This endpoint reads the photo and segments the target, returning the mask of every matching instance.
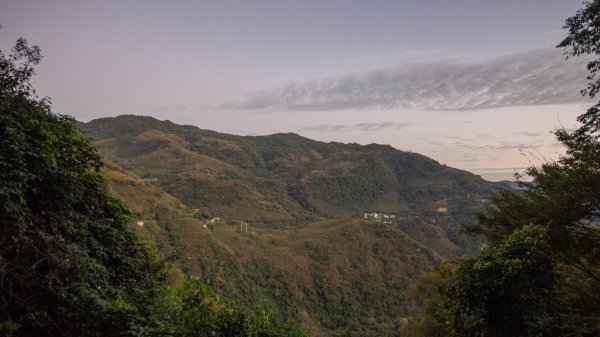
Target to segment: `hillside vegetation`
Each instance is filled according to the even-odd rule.
[[[233,136],[139,116],[122,116],[81,123],[52,112],[48,99],[38,99],[29,81],[41,57],[40,49],[20,38],[8,56],[0,52],[0,311],[0,336],[171,336],[182,337],[239,336],[284,337],[327,336],[502,337],[506,336],[595,337],[600,333],[600,102],[578,117],[579,128],[554,132],[567,151],[560,158],[526,170],[532,181],[517,181],[517,188],[502,189],[470,173],[449,168],[423,156],[385,146],[316,142],[291,133],[256,137]],[[593,0],[565,23],[570,35],[560,44],[569,56],[600,55],[600,0]],[[583,93],[593,98],[600,90],[600,59],[589,62],[590,82]],[[459,227],[472,221],[462,229],[476,236],[464,238]]]
[[[378,336],[399,333],[403,316],[407,316],[410,305],[400,294],[423,272],[429,270],[440,260],[439,254],[405,234],[397,225],[366,219],[361,215],[349,216],[284,228],[258,227],[250,224],[246,232],[246,224],[218,222],[211,223],[198,212],[184,205],[162,190],[108,162],[105,171],[114,193],[125,200],[137,195],[129,205],[136,215],[139,230],[142,235],[156,244],[164,254],[174,256],[187,275],[200,275],[203,281],[212,285],[228,298],[235,298],[237,303],[249,308],[260,306],[269,308],[287,318],[300,320],[313,333],[349,336]]]
[[[14,337],[45,336],[150,336],[206,337],[211,336],[274,336],[303,337],[306,331],[293,323],[280,322],[276,316],[262,309],[251,311],[240,307],[216,295],[211,288],[196,277],[184,277],[180,270],[160,258],[153,246],[141,239],[131,222],[131,214],[122,201],[112,195],[102,171],[103,162],[95,147],[80,132],[71,118],[53,113],[46,99],[38,100],[29,81],[41,56],[39,47],[29,47],[25,39],[19,39],[9,55],[0,54],[0,336]],[[127,172],[109,169],[116,181],[127,181]],[[173,197],[158,200],[169,209],[178,203]],[[148,191],[161,195],[156,187]]]
[[[216,286],[222,294],[249,308],[259,305],[280,313],[284,318],[299,319],[314,334],[336,336],[375,336],[398,335],[413,304],[402,295],[422,272],[430,270],[444,257],[472,251],[479,245],[478,239],[467,239],[459,233],[459,225],[471,221],[471,214],[483,204],[496,186],[470,173],[447,167],[421,155],[400,151],[388,146],[316,142],[294,134],[282,134],[260,137],[232,136],[141,116],[120,116],[79,124],[80,128],[96,142],[106,159],[105,173],[113,192],[124,200],[134,212],[140,233],[155,243],[165,255],[174,256],[184,271]],[[366,212],[380,215],[364,217]]]
[[[294,134],[277,134],[269,136],[247,137],[228,135],[147,117],[129,115],[95,120],[78,126],[99,145],[101,153],[113,162],[173,196],[192,209],[196,209],[207,217],[219,217],[228,222],[242,221],[266,228],[280,228],[348,215],[375,212],[395,215],[405,230],[415,232],[416,236],[443,236],[450,240],[455,249],[447,248],[448,252],[459,253],[474,251],[473,241],[466,241],[459,233],[460,224],[471,221],[471,215],[484,204],[496,186],[470,173],[445,166],[419,154],[397,150],[389,146],[372,144],[366,145],[317,142]],[[415,229],[414,223],[422,224]]]

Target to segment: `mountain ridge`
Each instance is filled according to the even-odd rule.
[[[249,190],[258,191],[261,195],[256,197],[281,206],[283,210],[278,218],[286,217],[302,222],[302,215],[313,220],[338,216],[354,211],[377,210],[391,212],[406,212],[408,207],[414,209],[419,202],[452,198],[457,199],[468,194],[489,194],[496,186],[471,173],[448,167],[419,154],[397,150],[388,145],[371,144],[367,145],[319,142],[291,133],[263,136],[233,136],[186,125],[181,126],[168,121],[160,121],[153,118],[128,115],[79,123],[80,128],[97,143],[107,157],[144,178],[159,178],[167,170],[178,170],[178,184],[183,185],[190,180],[204,184],[209,188],[223,187],[251,194]],[[194,195],[189,191],[178,190],[163,180],[158,183],[187,204],[210,207],[209,195]],[[160,167],[158,163],[168,161],[177,162],[177,167]],[[211,160],[210,168],[198,163]],[[227,200],[227,193],[220,189],[220,196]],[[229,184],[233,179],[244,184]],[[429,211],[436,207],[430,204]]]
[[[173,255],[186,273],[200,275],[206,282],[215,283],[223,294],[247,307],[262,305],[272,309],[287,318],[299,319],[316,334],[328,336],[379,336],[397,333],[412,304],[401,295],[422,272],[430,270],[444,257],[474,252],[480,247],[480,240],[466,237],[460,233],[460,225],[472,220],[472,211],[482,208],[490,193],[498,187],[468,172],[447,167],[422,155],[397,150],[388,145],[323,143],[290,133],[265,136],[235,136],[140,116],[121,116],[77,124],[79,128],[94,141],[106,159],[105,171],[113,192],[124,200],[132,210],[140,233],[155,244],[164,255]]]

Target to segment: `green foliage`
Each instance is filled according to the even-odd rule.
[[[46,101],[33,99],[28,80],[34,74],[32,66],[40,61],[39,49],[28,47],[24,40],[19,40],[13,54],[7,57],[0,55],[2,90],[0,94],[0,217],[0,260],[1,300],[0,321],[7,330],[18,327],[13,336],[52,335],[113,335],[126,332],[128,328],[139,324],[147,300],[152,297],[160,280],[159,266],[152,254],[128,227],[128,212],[120,201],[109,196],[106,183],[99,173],[101,161],[93,146],[81,135],[70,118],[53,114]]]
[[[436,254],[415,242],[394,225],[367,221],[360,215],[304,225],[300,228],[276,229],[258,228],[250,224],[249,235],[239,235],[239,223],[230,224],[220,223],[209,229],[204,229],[201,221],[178,214],[179,205],[169,204],[170,208],[161,214],[157,221],[149,221],[139,230],[156,242],[165,254],[176,253],[182,269],[189,275],[201,275],[203,281],[214,286],[214,291],[226,298],[234,298],[237,305],[250,309],[260,306],[275,312],[284,319],[300,319],[310,330],[310,335],[327,336],[398,336],[401,323],[399,317],[406,314],[407,303],[399,296],[420,272],[429,269],[438,258]],[[111,187],[126,200],[133,201],[132,196],[145,195],[146,203],[167,204],[164,196],[154,196],[152,191],[155,187],[137,177],[135,190],[128,184],[111,183]],[[108,169],[107,173],[112,181],[118,172]],[[156,214],[152,210],[140,219],[149,219]],[[437,238],[432,238],[431,245],[437,248]]]
[[[526,227],[521,230],[517,230],[498,245],[483,250],[476,258],[468,259],[459,265],[454,276],[450,277],[444,290],[448,300],[446,307],[450,323],[449,328],[453,336],[548,336],[557,335],[553,330],[554,323],[552,312],[556,304],[554,297],[554,264],[551,250],[547,243],[546,232],[543,227]]]
[[[558,313],[564,335],[583,336],[600,332],[600,323],[598,319],[600,312],[600,270],[600,171],[599,112],[597,104],[578,118],[582,126],[575,131],[557,130],[556,137],[566,147],[566,154],[557,161],[545,163],[539,168],[530,168],[527,173],[533,178],[532,182],[520,182],[525,189],[520,195],[505,193],[495,199],[494,208],[479,216],[480,224],[474,231],[483,232],[494,242],[501,240],[510,229],[529,223],[542,225],[547,228],[548,243],[553,253],[557,275],[555,282],[560,294],[561,305]],[[600,2],[594,1],[589,3],[573,17],[568,19],[565,28],[569,30],[569,36],[558,46],[572,48],[566,53],[573,56],[584,54],[600,55],[598,47],[600,15]],[[596,60],[588,63],[590,85],[582,92],[593,98],[600,87],[599,82],[594,80],[600,61]]]
[[[600,146],[597,139],[591,137],[583,138],[571,135],[562,130],[557,135],[567,147],[567,155],[562,157],[556,162],[545,163],[539,168],[530,168],[527,173],[533,178],[532,182],[519,182],[524,189],[520,194],[505,190],[493,197],[492,204],[487,213],[478,214],[479,224],[468,229],[473,232],[485,234],[491,242],[496,243],[524,224],[534,224],[547,225],[553,248],[567,254],[575,249],[576,255],[595,246],[600,238],[595,224],[600,214]]]
[[[234,305],[215,294],[212,287],[202,282],[197,277],[193,277],[178,287],[169,287],[164,290],[162,298],[158,304],[160,316],[154,318],[160,322],[160,327],[148,330],[148,335],[162,336],[197,337],[220,336],[276,337],[305,337],[305,332],[293,322],[279,322],[272,313],[260,308],[252,310],[239,310]]]
[[[568,30],[568,36],[557,46],[565,49],[565,54],[569,56],[592,55],[596,57],[600,56],[600,1],[594,0],[593,1],[584,3],[585,7],[578,11],[576,15],[567,19],[564,29]],[[581,136],[595,134],[597,139],[600,129],[600,105],[597,104],[577,118],[582,124],[579,130],[574,133],[574,135]],[[597,58],[588,63],[587,67],[589,74],[587,78],[590,82],[588,83],[587,88],[581,91],[582,94],[594,98],[600,89],[600,79],[596,76],[600,68],[600,60]],[[568,134],[563,132],[562,137]]]
[[[223,134],[141,116],[120,116],[113,118],[105,118],[79,124],[80,128],[101,146],[101,150],[109,159],[142,177],[157,177],[153,183],[191,207],[221,211],[223,217],[261,222],[267,226],[286,224],[300,224],[359,212],[376,210],[388,213],[411,213],[415,216],[422,216],[438,209],[431,204],[432,200],[447,200],[449,208],[449,227],[457,227],[458,220],[481,206],[480,200],[488,198],[496,186],[470,173],[447,167],[421,155],[397,150],[389,146],[330,143],[317,142],[294,134],[279,134],[257,137],[245,137]],[[260,204],[270,205],[261,209]]]
[[[566,153],[556,161],[544,163],[540,168],[530,167],[526,173],[532,178],[531,182],[519,182],[522,192],[503,191],[493,197],[487,212],[478,214],[479,223],[466,229],[470,232],[484,234],[491,245],[476,256],[461,263],[454,273],[443,279],[436,290],[425,294],[435,305],[427,307],[416,321],[446,321],[446,336],[600,336],[600,176],[599,109],[597,104],[578,118],[582,126],[575,131],[557,130],[556,137],[566,147]],[[566,54],[574,56],[589,54],[600,56],[600,1],[586,2],[585,7],[567,21],[568,36],[558,47],[570,47]],[[588,63],[590,85],[581,93],[594,97],[600,89],[600,81],[595,78],[600,66],[600,60]],[[410,336],[428,335],[416,333]]]
[[[48,101],[36,99],[28,80],[34,73],[33,66],[41,60],[39,48],[28,46],[25,40],[20,39],[10,56],[0,55],[0,335],[9,336],[303,336],[304,332],[292,323],[277,324],[268,312],[243,313],[222,302],[194,279],[178,288],[167,285],[167,271],[152,249],[143,242],[129,225],[131,216],[123,203],[110,195],[107,184],[101,173],[102,161],[95,148],[78,130],[71,118],[52,113]]]
[[[413,302],[413,306],[419,310],[419,314],[408,318],[402,326],[402,337],[449,337],[451,320],[448,309],[449,301],[444,290],[449,278],[453,275],[460,260],[447,260],[439,264],[433,271],[422,274],[420,278],[416,281],[411,290],[407,292],[407,298]]]
[[[564,327],[566,317],[561,314],[561,306],[566,304],[560,293],[556,281],[557,273],[555,255],[549,245],[547,229],[541,226],[526,226],[518,229],[497,244],[483,249],[476,257],[464,259],[452,268],[444,268],[440,271],[427,275],[418,283],[416,292],[423,302],[421,314],[409,320],[405,336],[470,336],[474,337],[491,336],[587,336],[587,334],[573,334],[573,326]]]
[[[38,64],[41,60],[41,49],[36,46],[29,46],[25,39],[19,38],[10,55],[4,55],[0,50],[0,90],[6,100],[9,95],[20,95],[28,97],[36,92],[34,90],[30,84],[29,79],[35,74],[35,70],[34,66]]]
[[[600,2],[597,0],[584,3],[585,7],[579,10],[576,15],[567,19],[564,29],[568,30],[568,36],[557,46],[562,48],[569,47],[568,51],[566,51],[566,55],[577,56],[587,54],[591,54],[600,55],[600,44],[598,28],[600,27]],[[587,68],[590,72],[588,79],[591,81],[586,89],[582,90],[582,95],[588,95],[593,98],[600,89],[600,81],[595,79],[597,71],[600,70],[600,61],[594,60],[588,63]]]
[[[208,210],[213,217],[221,216],[222,223],[206,230],[179,215],[157,217],[154,211],[144,216],[158,221],[147,225],[141,231],[151,230],[166,252],[177,252],[184,269],[203,276],[203,280],[223,276],[216,291],[227,298],[236,298],[239,304],[249,309],[259,305],[273,310],[285,318],[301,318],[313,331],[332,336],[395,336],[401,329],[400,316],[406,315],[409,304],[399,296],[416,277],[442,255],[476,251],[481,241],[461,236],[459,224],[470,220],[473,213],[491,193],[495,186],[472,174],[446,167],[421,155],[399,151],[389,146],[315,142],[293,134],[279,134],[261,137],[242,137],[223,134],[141,116],[121,116],[96,120],[79,126],[97,141],[109,159],[130,170],[132,175],[153,178],[145,181],[170,194],[193,209]],[[322,226],[314,220],[362,212],[374,211],[398,215],[392,224],[367,223],[357,227],[358,219],[331,220],[332,226]],[[125,193],[129,204],[139,204],[148,197],[146,193]],[[239,221],[249,222],[252,234],[241,237],[237,232]],[[448,214],[440,215],[437,211],[439,201],[449,208]],[[129,186],[116,186],[123,190]]]

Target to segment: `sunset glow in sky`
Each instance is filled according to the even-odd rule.
[[[227,133],[246,135],[293,132],[316,140],[389,144],[401,150],[418,152],[453,167],[469,170],[491,180],[506,179],[524,167],[557,157],[562,150],[550,132],[559,127],[573,128],[576,117],[592,103],[578,93],[586,84],[585,58],[565,60],[562,50],[554,48],[565,36],[564,21],[582,7],[581,0],[466,0],[344,1],[340,0],[138,1],[81,1],[5,0],[0,3],[0,49],[6,53],[20,36],[41,47],[44,57],[35,80],[39,95],[52,97],[54,110],[84,121],[123,114],[147,115]]]

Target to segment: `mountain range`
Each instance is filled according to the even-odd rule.
[[[113,193],[122,198],[133,212],[134,224],[145,237],[156,244],[163,255],[174,257],[185,272],[201,276],[206,282],[214,284],[222,294],[247,307],[259,305],[269,308],[285,318],[300,320],[314,335],[341,336],[384,336],[397,334],[405,316],[409,315],[412,303],[402,294],[423,272],[431,269],[443,258],[472,253],[479,249],[482,240],[461,235],[461,225],[473,222],[473,213],[483,208],[491,194],[500,187],[471,173],[446,166],[422,155],[376,144],[367,145],[318,142],[290,133],[265,136],[244,136],[230,135],[142,116],[126,115],[99,119],[77,125],[98,147],[106,162],[105,172]]]

